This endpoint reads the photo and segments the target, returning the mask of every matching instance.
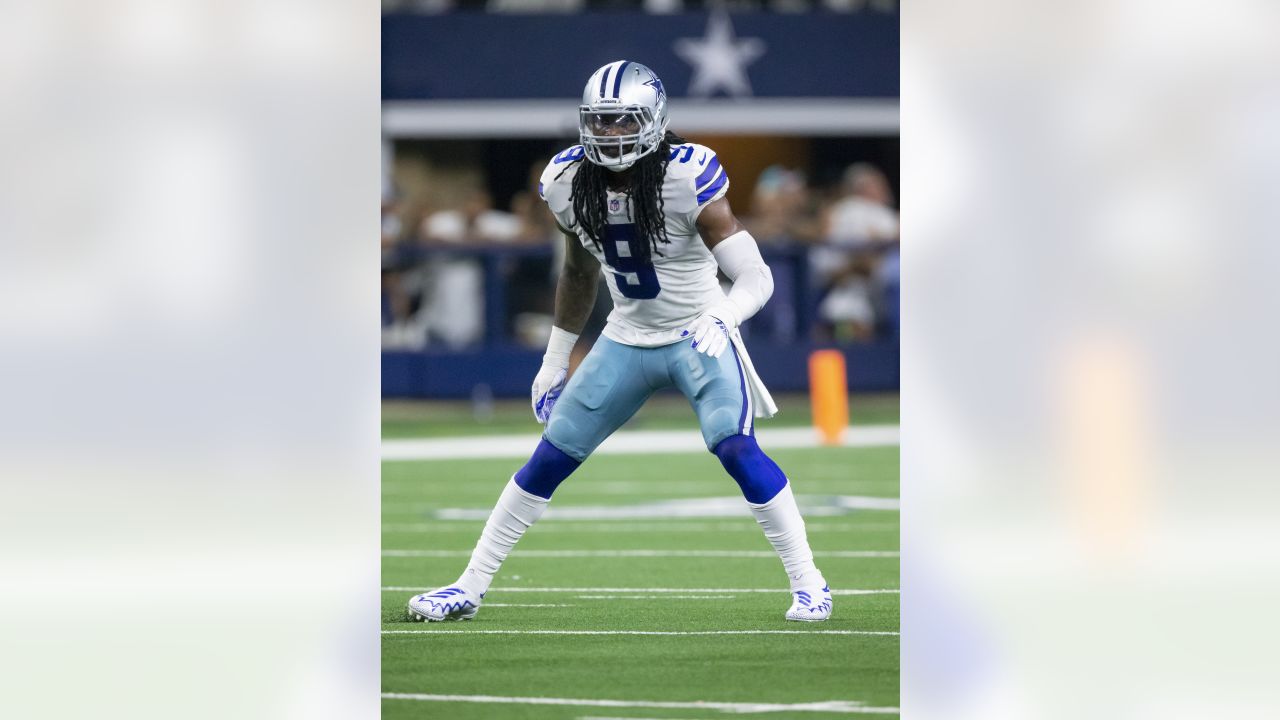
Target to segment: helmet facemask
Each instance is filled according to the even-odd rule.
[[[651,109],[636,105],[621,107],[593,108],[588,105],[581,105],[579,114],[580,124],[580,140],[588,159],[593,163],[615,172],[620,172],[632,167],[637,160],[658,149],[666,129],[656,124]]]

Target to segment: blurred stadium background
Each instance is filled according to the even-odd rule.
[[[582,84],[596,67],[622,57],[645,62],[661,76],[670,95],[671,129],[717,150],[730,176],[729,202],[760,243],[775,276],[776,290],[770,304],[744,328],[757,368],[775,393],[804,392],[809,349],[838,345],[848,358],[848,386],[855,393],[896,393],[898,386],[898,3],[849,0],[702,3],[677,1],[492,0],[488,2],[411,1],[383,3],[382,390],[384,399],[448,399],[470,401],[481,421],[512,407],[503,398],[525,398],[551,329],[555,280],[563,248],[548,211],[536,194],[537,177],[552,155],[577,142],[576,111]],[[599,334],[612,303],[603,287],[574,363]],[[413,415],[414,403],[387,404],[389,421]],[[784,414],[803,421],[803,401],[784,404]]]
[[[908,322],[902,340],[908,523],[902,621],[903,710],[915,718],[1272,718],[1277,713],[1277,469],[1276,336],[1258,330],[1274,322],[1280,3],[960,3],[923,0],[903,7],[901,191],[910,198]],[[16,3],[0,28],[6,55],[3,195],[5,380],[3,660],[7,661],[0,717],[356,718],[370,716],[380,667],[373,632],[378,543],[378,344],[367,232],[378,175],[380,5],[277,2]],[[870,63],[866,40],[839,46],[848,63],[788,62],[812,48],[771,32],[811,14],[842,22],[827,5],[758,20],[734,4],[734,37],[766,41],[766,52],[745,68],[762,115],[769,69],[783,63],[797,82],[837,82]],[[450,505],[484,507],[512,458],[460,475],[403,463],[403,531],[381,547],[404,550],[444,488]],[[692,69],[671,47],[676,39],[707,37],[706,7],[681,4],[652,62],[673,86],[680,125],[693,123]],[[407,557],[382,570],[384,584],[432,582],[462,559]],[[636,10],[611,10],[598,37],[562,36],[557,53],[644,40],[622,29]],[[667,492],[684,486],[675,466],[632,461],[620,470],[643,470]],[[553,74],[513,62],[508,84],[524,93]],[[417,532],[422,547],[465,553],[474,526],[441,547],[442,533]],[[475,30],[448,73],[490,48],[489,35]],[[679,540],[703,549],[722,538],[718,519]],[[652,540],[636,526],[602,539],[599,548]],[[583,477],[556,500],[621,486]],[[502,665],[509,678],[549,663],[533,642],[524,667]],[[387,148],[448,139],[387,132]],[[850,5],[857,22],[874,22],[883,5]],[[525,540],[594,536],[544,527]],[[711,712],[648,710],[644,716],[713,717]],[[865,456],[837,464],[825,456],[822,467],[868,469]],[[878,548],[829,539],[819,550]],[[459,21],[467,5],[422,21]],[[736,192],[754,181],[733,165]],[[719,123],[744,122],[745,113],[719,112]],[[478,624],[520,609],[490,608]],[[894,562],[867,558],[832,571]],[[691,135],[742,131],[688,126]],[[617,667],[617,656],[594,654],[601,667]],[[855,492],[893,492],[886,480]],[[619,570],[652,569],[629,557]],[[393,14],[431,9],[394,3]],[[896,447],[883,471],[896,478]],[[589,17],[580,9],[546,23]],[[523,433],[538,430],[522,408]]]

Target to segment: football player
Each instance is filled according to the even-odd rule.
[[[556,293],[555,326],[532,390],[533,411],[546,430],[529,461],[510,479],[489,519],[465,571],[454,584],[410,599],[407,612],[416,621],[466,620],[474,617],[496,572],[523,533],[542,515],[556,487],[660,388],[675,386],[692,401],[705,443],[736,482],[789,576],[793,598],[786,620],[822,621],[831,617],[832,599],[828,584],[814,563],[804,524],[785,474],[756,444],[753,418],[772,416],[777,408],[751,365],[737,328],[759,310],[772,294],[773,278],[754,241],[732,212],[726,197],[729,179],[714,151],[668,132],[667,97],[661,81],[646,65],[623,60],[600,67],[587,82],[579,110],[581,143],[554,156],[541,177],[540,190],[566,239],[567,253]],[[602,335],[566,384],[570,354],[593,305],[602,268],[615,306]],[[719,269],[733,282],[727,296],[717,281]]]

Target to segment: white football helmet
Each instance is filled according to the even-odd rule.
[[[589,161],[613,171],[620,172],[629,168],[638,160],[658,148],[665,134],[668,125],[666,93],[661,81],[652,70],[641,64],[620,59],[598,69],[587,82],[580,107],[580,140]]]

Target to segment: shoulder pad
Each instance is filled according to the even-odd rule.
[[[575,145],[558,153],[551,159],[541,175],[538,188],[540,197],[555,211],[567,205],[573,178],[584,157],[585,152],[581,145]]]
[[[722,166],[716,153],[706,146],[694,143],[687,143],[672,148],[667,170],[668,177],[688,183],[696,206],[705,205],[723,194],[728,184],[727,172]]]

